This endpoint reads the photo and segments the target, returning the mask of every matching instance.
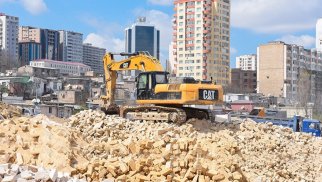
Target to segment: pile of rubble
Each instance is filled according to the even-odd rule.
[[[30,165],[41,166],[48,168],[54,168],[60,171],[72,172],[76,166],[76,164],[82,163],[82,161],[87,161],[79,152],[79,145],[83,145],[82,139],[74,134],[65,129],[67,128],[59,125],[59,124],[48,121],[45,116],[38,116],[33,118],[28,118],[24,117],[9,119],[0,122],[0,164],[11,163]]]
[[[0,181],[5,182],[9,182],[18,181],[22,182],[29,181],[59,181],[63,182],[67,181],[78,182],[83,182],[86,180],[79,180],[75,178],[72,178],[69,173],[63,172],[59,172],[55,169],[48,170],[42,167],[38,167],[30,165],[29,166],[25,166],[16,164],[1,164],[0,167]]]
[[[295,181],[299,180],[314,181],[318,178],[320,171],[322,141],[307,134],[293,133],[291,129],[283,128],[269,124],[260,124],[250,121],[240,123],[211,123],[207,121],[191,120],[186,124],[179,126],[169,123],[156,123],[135,121],[131,122],[125,119],[114,116],[105,116],[102,112],[92,111],[84,111],[70,118],[69,127],[74,128],[76,133],[83,136],[86,141],[92,143],[83,150],[85,158],[90,161],[87,169],[78,170],[78,178],[85,178],[89,181],[108,178],[113,179],[133,181],[161,181],[165,180],[174,181],[188,180],[211,181],[264,181],[268,180],[287,181]]]
[[[2,119],[6,119],[14,117],[20,117],[22,112],[22,110],[16,107],[0,102],[0,120]]]
[[[213,123],[203,120],[191,120],[181,126],[171,123],[150,122],[142,121],[131,121],[115,116],[106,116],[103,112],[88,110],[79,113],[71,117],[63,125],[52,121],[46,117],[41,115],[33,118],[14,118],[1,121],[0,126],[0,164],[6,164],[0,168],[0,179],[23,178],[27,176],[28,180],[49,179],[55,181],[62,181],[79,179],[83,181],[115,180],[120,181],[256,181],[320,181],[322,157],[322,139],[301,133],[294,133],[291,129],[274,126],[270,124],[258,124],[252,121],[228,123]],[[13,163],[18,165],[7,165]]]

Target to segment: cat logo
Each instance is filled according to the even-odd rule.
[[[121,70],[122,69],[126,69],[130,67],[130,65],[131,61],[128,61],[123,63],[120,65]]]
[[[216,90],[206,90],[202,89],[200,90],[199,91],[199,99],[202,100],[217,100],[218,98],[218,91]]]

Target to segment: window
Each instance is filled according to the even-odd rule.
[[[164,74],[156,74],[156,84],[163,84],[167,83],[166,75]]]
[[[141,75],[139,79],[139,88],[137,89],[142,89],[146,88],[147,80],[147,75]]]

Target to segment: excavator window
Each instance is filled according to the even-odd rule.
[[[142,72],[144,73],[140,73],[137,78],[137,99],[141,100],[152,99],[153,96],[154,98],[154,90],[156,85],[159,84],[164,84],[168,83],[168,79],[167,77],[168,73],[166,72]]]
[[[138,89],[145,89],[147,84],[147,75],[144,74],[140,76],[138,82]]]
[[[164,84],[168,83],[167,78],[168,77],[164,74],[157,74],[155,75],[156,83],[157,84]]]

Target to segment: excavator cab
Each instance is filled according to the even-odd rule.
[[[167,72],[158,71],[154,72],[143,72],[138,75],[136,79],[137,89],[137,99],[140,100],[146,100],[155,99],[155,86],[158,84],[167,84],[168,82],[168,77],[169,73]]]

